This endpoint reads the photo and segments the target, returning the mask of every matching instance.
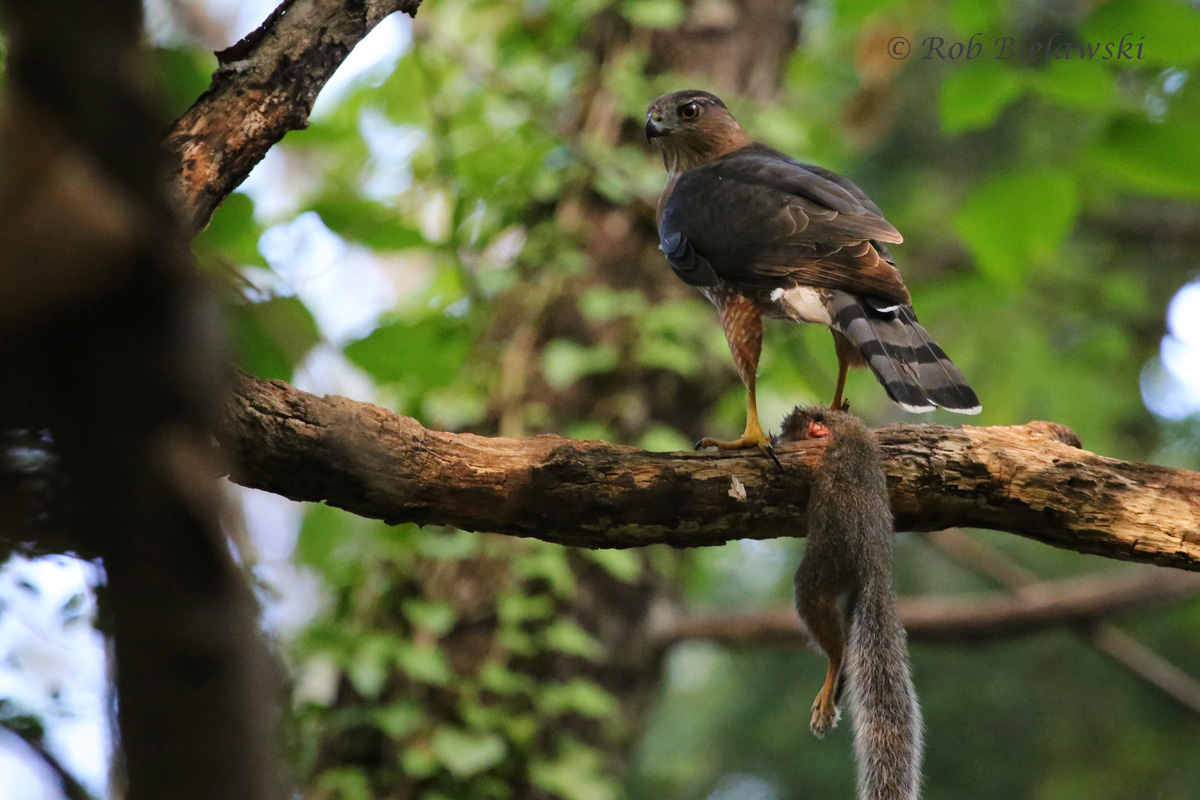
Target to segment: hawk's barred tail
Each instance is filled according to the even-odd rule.
[[[920,324],[910,306],[897,306],[835,290],[832,294],[831,327],[845,336],[857,349],[893,401],[906,410],[915,413],[929,411],[936,407],[959,413],[975,414],[980,412],[981,406],[977,396],[958,369]]]

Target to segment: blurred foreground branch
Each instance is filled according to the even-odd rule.
[[[33,531],[35,546],[102,557],[106,587],[100,603],[114,644],[119,741],[126,782],[111,793],[132,800],[232,798],[270,800],[287,796],[276,749],[273,663],[259,635],[254,597],[219,525],[220,492],[210,479],[215,469],[209,435],[225,386],[227,357],[218,343],[217,316],[190,268],[166,188],[166,161],[153,101],[143,92],[141,1],[1,0],[7,47],[0,130],[0,384],[0,458],[5,470],[0,478],[0,537],[11,540]],[[9,464],[30,459],[31,450],[53,488],[35,502],[21,502]],[[29,518],[28,510],[53,506],[53,529]]]
[[[785,475],[758,454],[651,453],[628,447],[556,437],[494,438],[429,431],[413,420],[375,406],[338,397],[317,397],[283,383],[242,376],[226,408],[221,432],[236,482],[302,501],[318,501],[391,523],[414,522],[496,532],[585,547],[628,547],[662,543],[683,547],[718,544],[735,539],[804,535],[809,482],[823,445],[807,442],[779,448]],[[1012,427],[897,425],[878,430],[899,530],[935,530],[955,525],[1007,531],[1063,548],[1115,558],[1200,570],[1200,474],[1102,457],[1079,449],[1077,437],[1063,426],[1036,422]]]

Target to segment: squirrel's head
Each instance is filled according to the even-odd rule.
[[[849,425],[862,425],[858,418],[844,411],[831,410],[822,406],[806,407],[796,406],[783,421],[777,442],[795,442],[822,439],[835,438],[843,427]]]

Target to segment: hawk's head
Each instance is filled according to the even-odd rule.
[[[661,96],[652,102],[647,113],[646,138],[662,149],[667,170],[673,172],[684,170],[718,156],[749,144],[750,140],[723,102],[713,94],[698,90],[686,90]]]

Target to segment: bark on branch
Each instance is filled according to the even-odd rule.
[[[177,190],[189,230],[202,229],[219,203],[240,184],[271,147],[290,130],[304,129],[318,93],[355,45],[384,18],[397,11],[414,16],[422,0],[285,0],[256,31],[217,55],[220,64],[208,89],[174,125],[167,138],[167,145],[178,157]]]
[[[628,447],[549,436],[519,439],[436,432],[384,409],[338,397],[317,397],[280,382],[243,377],[227,407],[222,431],[237,483],[305,501],[319,501],[386,522],[449,525],[588,547],[628,547],[662,543],[681,547],[719,544],[734,539],[804,535],[809,481],[823,445],[809,442],[779,448],[785,475],[758,454],[651,453]],[[1059,547],[1124,560],[1200,570],[1200,474],[1102,457],[1080,449],[1075,434],[1061,426],[1037,422],[1013,427],[897,425],[878,430],[899,530],[934,530],[956,525],[1004,530]]]

